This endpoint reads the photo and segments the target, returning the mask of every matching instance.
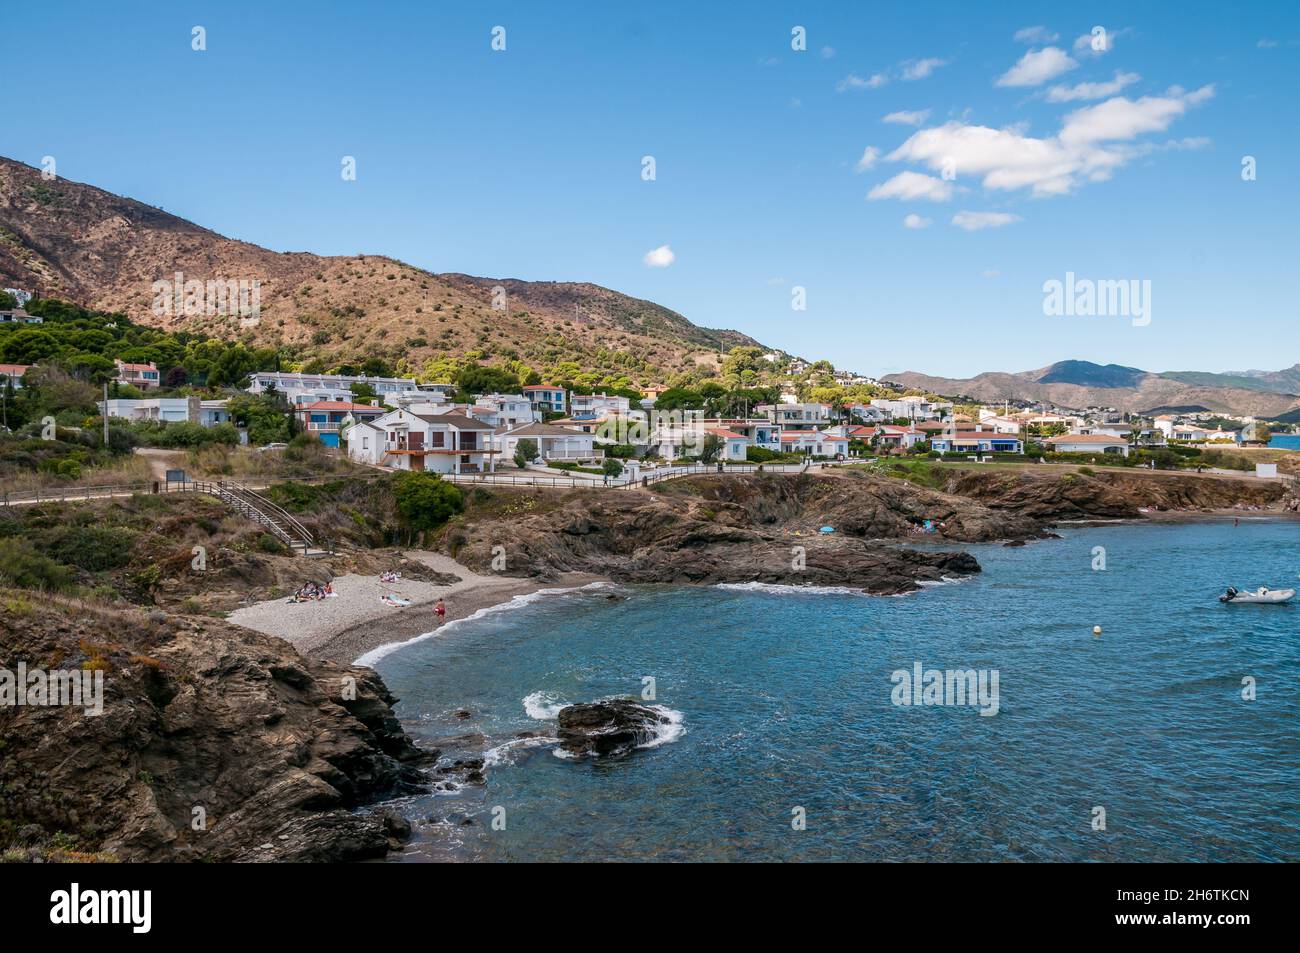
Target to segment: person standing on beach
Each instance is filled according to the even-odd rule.
[[[438,617],[439,625],[441,625],[445,618],[446,610],[443,599],[439,598],[436,603],[435,607],[435,611]]]

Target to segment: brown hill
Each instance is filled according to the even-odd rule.
[[[1159,408],[1198,406],[1217,413],[1254,416],[1271,419],[1300,407],[1298,396],[1240,388],[1186,383],[1159,374],[1137,371],[1119,387],[1111,382],[1043,380],[1049,368],[1023,373],[987,372],[968,379],[944,378],[913,372],[890,375],[890,379],[907,387],[947,396],[958,396],[984,402],[999,403],[1005,400],[1048,403],[1060,407],[1080,410],[1092,407],[1112,407],[1123,412],[1146,413]]]
[[[589,283],[533,282],[432,273],[383,256],[324,257],[308,253],[280,253],[225,237],[149,205],[66,179],[44,181],[39,170],[0,156],[0,283],[106,310],[120,311],[143,324],[244,340],[250,344],[296,346],[305,358],[320,357],[329,363],[375,356],[417,371],[428,359],[476,353],[488,362],[518,359],[538,369],[575,359],[582,367],[649,385],[701,363],[715,364],[720,350],[757,342],[740,332],[703,329],[669,309]],[[259,281],[260,315],[256,324],[241,320],[239,314],[182,316],[155,313],[154,282],[171,280],[178,270],[189,280]],[[492,288],[505,287],[509,311],[492,309]]]

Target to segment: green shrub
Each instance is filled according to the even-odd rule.
[[[269,533],[263,533],[259,535],[256,544],[258,549],[265,553],[279,555],[284,555],[289,553],[288,547],[277,537]]]
[[[14,538],[0,538],[0,584],[23,588],[57,591],[71,588],[72,578],[68,569],[51,559],[38,553],[26,541]]]
[[[393,492],[396,509],[407,529],[413,532],[421,532],[441,526],[463,507],[463,494],[454,484],[441,481],[437,474],[426,472],[407,472],[395,475]]]
[[[95,572],[119,568],[130,562],[135,534],[123,529],[97,525],[81,526],[64,525],[55,528],[41,536],[41,549],[49,556],[61,563],[72,565],[90,572]]]

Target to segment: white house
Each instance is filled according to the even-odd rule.
[[[5,381],[11,383],[14,389],[20,389],[22,386],[22,381],[23,377],[32,365],[8,364],[0,364],[0,387],[3,387]]]
[[[1065,434],[1049,438],[1044,441],[1056,452],[1069,453],[1093,453],[1116,454],[1127,457],[1130,451],[1127,438],[1104,434],[1092,434]]]
[[[815,430],[832,422],[831,407],[826,404],[811,402],[802,403],[785,403],[760,405],[755,409],[760,413],[765,414],[769,420],[784,430]]]
[[[984,430],[937,433],[930,437],[932,450],[942,453],[987,453],[1000,452],[1019,453],[1023,452],[1022,442],[1017,435],[1000,433],[992,429]]]
[[[783,430],[779,436],[782,452],[803,454],[818,457],[833,457],[841,454],[847,457],[848,449],[848,438],[839,434],[814,430],[810,431],[800,430]]]
[[[951,404],[930,401],[924,398],[915,396],[907,396],[896,399],[875,398],[870,401],[871,405],[883,411],[892,419],[903,418],[913,421],[939,418],[945,410],[951,410]]]
[[[519,441],[525,439],[534,441],[538,448],[538,458],[547,461],[594,462],[603,460],[605,450],[594,447],[594,439],[591,434],[568,428],[535,422],[508,429],[496,431],[492,437],[492,445],[506,458],[513,458]]]
[[[474,401],[474,407],[477,411],[467,415],[491,424],[496,428],[511,429],[541,420],[540,414],[534,409],[530,400],[522,394],[507,395],[494,393],[477,396]]]
[[[199,423],[206,427],[212,427],[219,424],[233,422],[227,407],[227,399],[210,399],[201,401]]]
[[[495,457],[501,452],[491,446],[492,425],[457,414],[422,414],[399,408],[366,424],[358,424],[347,431],[348,457],[358,462],[405,470],[444,473],[478,473],[494,471]]]
[[[175,398],[129,399],[112,399],[98,402],[101,415],[134,421],[183,422],[201,423],[202,401],[197,397],[181,397]]]
[[[612,416],[627,416],[630,410],[630,399],[619,396],[610,396],[603,393],[588,395],[571,394],[569,402],[569,416],[574,419],[591,419]]]
[[[719,458],[728,461],[744,462],[747,458],[747,447],[750,441],[745,435],[721,428],[706,428],[706,433],[718,437],[722,442],[722,448]]]
[[[385,404],[396,407],[398,397],[439,400],[441,396],[421,389],[413,379],[346,375],[289,373],[274,371],[253,373],[248,391],[255,394],[260,394],[273,390],[285,395],[291,404],[304,404],[325,401],[352,400],[351,385],[355,383],[368,384]]]

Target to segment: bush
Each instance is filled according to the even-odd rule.
[[[437,474],[426,472],[406,472],[394,476],[394,498],[397,512],[411,532],[421,532],[441,526],[463,507],[463,495],[455,485],[441,481]]]
[[[601,465],[602,472],[609,477],[616,478],[622,475],[623,471],[623,465],[619,460],[611,458],[606,458]]]
[[[746,461],[755,463],[778,462],[798,462],[802,459],[800,455],[780,452],[748,444],[746,448]]]
[[[41,536],[41,549],[49,556],[61,563],[72,565],[90,572],[95,572],[119,568],[130,562],[135,535],[122,529],[96,525],[82,526],[63,525],[56,528]]]
[[[72,578],[68,569],[51,559],[36,552],[27,541],[10,538],[0,538],[0,584],[23,588],[47,590],[62,590],[71,587]]]
[[[289,554],[289,548],[277,537],[268,533],[263,533],[259,535],[256,544],[258,549],[262,552],[270,554],[280,555]]]

